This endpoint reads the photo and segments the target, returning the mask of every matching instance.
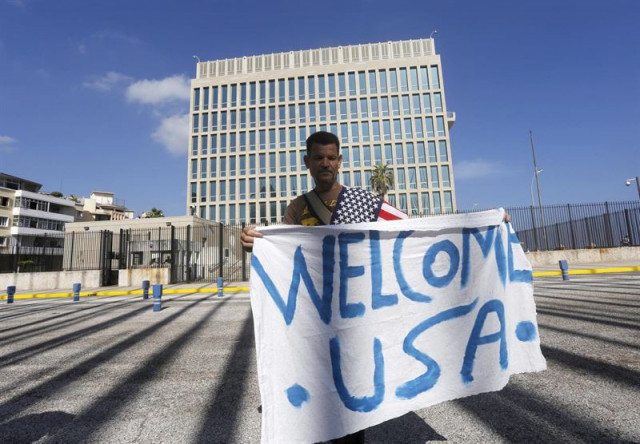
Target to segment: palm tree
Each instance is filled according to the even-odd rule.
[[[144,213],[144,217],[149,218],[164,217],[164,214],[162,210],[155,207],[154,206],[151,210]]]
[[[394,180],[393,171],[385,164],[380,164],[373,167],[371,176],[370,181],[373,191],[377,193],[383,200],[385,195],[388,191],[394,184]]]

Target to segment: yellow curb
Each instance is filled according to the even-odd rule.
[[[582,269],[568,270],[568,275],[577,275],[598,274],[611,273],[632,272],[636,272],[640,271],[640,266],[630,266],[626,267],[614,267],[606,268],[586,269]],[[533,277],[559,276],[563,275],[561,271],[542,271],[540,272],[533,272]]]

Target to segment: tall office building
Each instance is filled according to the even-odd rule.
[[[385,163],[393,170],[395,185],[385,197],[390,203],[410,214],[434,214],[455,211],[456,205],[451,160],[449,130],[455,120],[455,114],[447,112],[440,57],[435,51],[433,38],[287,52],[197,63],[197,76],[192,81],[187,207],[191,214],[226,223],[281,221],[289,201],[314,185],[303,164],[306,137],[319,129],[333,132],[340,138],[343,163],[339,180],[344,185],[361,187],[371,190],[370,179],[373,166]]]

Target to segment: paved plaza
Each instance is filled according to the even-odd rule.
[[[4,301],[0,304],[0,443],[38,442],[65,443],[91,442],[112,443],[255,443],[260,441],[260,399],[256,371],[253,325],[248,293],[218,295],[214,293],[166,294],[161,312],[152,312],[153,299],[143,300],[140,295],[85,297],[75,303],[69,298],[16,300],[11,306]],[[569,282],[556,277],[535,278],[535,293],[543,352],[549,369],[541,373],[515,375],[504,390],[447,402],[386,422],[367,431],[367,443],[418,443],[444,441],[455,443],[502,442],[640,442],[640,272],[573,276]]]

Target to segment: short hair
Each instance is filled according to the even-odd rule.
[[[337,136],[332,133],[324,131],[319,131],[310,135],[306,140],[306,147],[307,153],[309,153],[313,144],[328,145],[335,144],[339,153],[340,149],[340,142]]]

